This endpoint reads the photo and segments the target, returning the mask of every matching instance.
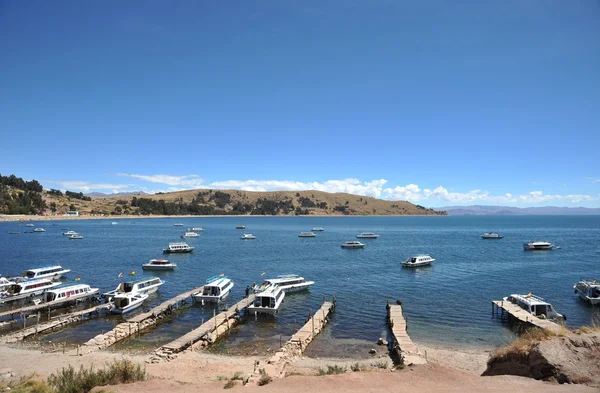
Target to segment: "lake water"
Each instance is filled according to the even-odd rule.
[[[295,273],[317,282],[308,292],[288,295],[277,318],[250,318],[214,350],[235,353],[255,353],[278,347],[280,339],[286,340],[304,321],[309,311],[318,309],[324,296],[336,295],[337,307],[328,326],[308,351],[308,356],[356,356],[365,353],[378,338],[387,336],[385,302],[403,300],[411,337],[417,342],[446,346],[492,346],[505,344],[514,337],[510,329],[491,317],[491,301],[511,294],[532,292],[548,299],[560,313],[567,315],[570,328],[589,323],[598,316],[598,310],[587,305],[574,295],[572,287],[580,278],[600,278],[600,217],[518,216],[460,217],[252,217],[136,219],[121,219],[116,226],[109,220],[50,221],[36,224],[46,229],[45,233],[8,234],[13,231],[32,231],[21,223],[0,223],[0,274],[16,275],[29,268],[58,264],[71,269],[69,281],[81,276],[81,282],[100,287],[102,291],[113,289],[120,281],[117,274],[134,270],[142,276],[141,264],[152,258],[163,257],[162,250],[169,242],[178,241],[186,227],[200,226],[205,229],[199,238],[186,241],[197,248],[192,254],[168,255],[179,267],[173,272],[157,272],[167,282],[147,302],[146,309],[178,294],[201,285],[208,276],[223,273],[233,279],[236,284],[227,302],[231,304],[243,297],[245,287],[268,276]],[[157,329],[119,346],[135,348],[155,348],[200,325],[202,319],[212,318],[213,308],[194,305]],[[119,315],[90,321],[44,336],[41,340],[81,342],[109,329],[121,320]],[[406,257],[425,252],[436,259],[432,267],[404,270],[400,264]],[[365,231],[381,234],[378,239],[360,239],[367,247],[357,250],[341,249],[340,244]],[[523,252],[522,243],[531,240],[546,240],[562,247],[557,251]],[[326,228],[315,238],[298,238],[298,233],[317,226]],[[84,236],[84,240],[72,241],[63,236],[61,228],[75,230]],[[480,235],[487,231],[497,231],[506,237],[501,240],[481,240]],[[243,232],[257,235],[257,240],[242,241],[239,237]],[[185,227],[174,227],[173,223],[183,223]],[[243,223],[245,231],[234,229]]]

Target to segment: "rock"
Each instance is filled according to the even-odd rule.
[[[372,354],[373,355],[377,353],[377,352],[376,350],[372,348],[372,349],[369,350],[369,354]]]
[[[377,342],[378,345],[388,345],[388,342],[387,341],[380,337]]]

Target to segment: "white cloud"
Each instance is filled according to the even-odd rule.
[[[57,185],[61,190],[78,191],[86,193],[98,190],[104,191],[109,190],[113,193],[116,193],[121,191],[134,185],[132,184],[123,184],[101,183],[93,183],[86,181],[56,181],[48,180],[41,183],[48,183]]]
[[[192,188],[196,188],[205,186],[203,179],[196,175],[185,175],[181,176],[173,175],[160,174],[154,175],[146,175],[134,174],[118,173],[117,176],[133,178],[153,183],[166,184],[166,185],[184,187]]]

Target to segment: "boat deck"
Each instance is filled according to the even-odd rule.
[[[548,320],[538,318],[524,310],[519,306],[508,301],[500,300],[502,301],[492,301],[492,311],[494,314],[494,306],[503,313],[505,312],[512,317],[524,323],[530,324],[539,328],[544,329],[556,334],[562,334],[565,332],[565,328],[559,324]]]
[[[217,329],[221,325],[227,322],[229,318],[230,318],[246,308],[255,301],[255,295],[251,294],[248,298],[245,298],[225,311],[218,314],[195,329],[173,341],[160,347],[157,351],[167,351],[171,353],[179,352],[198,341],[203,337]]]
[[[407,330],[407,323],[402,306],[398,304],[392,305],[388,303],[388,321],[394,342],[392,346],[393,350],[404,356],[404,364],[426,364],[427,362],[426,358],[419,352],[417,346],[412,341]]]

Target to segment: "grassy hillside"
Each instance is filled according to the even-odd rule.
[[[255,192],[232,190],[189,190],[184,191],[151,195],[110,197],[84,200],[72,196],[56,195],[44,190],[43,197],[47,206],[54,206],[57,213],[65,212],[74,206],[82,215],[97,214],[122,215],[120,214],[161,215],[190,214],[203,215],[253,214],[258,215],[445,215],[445,212],[439,212],[404,201],[389,201],[343,193],[329,193],[318,191],[280,192]]]

